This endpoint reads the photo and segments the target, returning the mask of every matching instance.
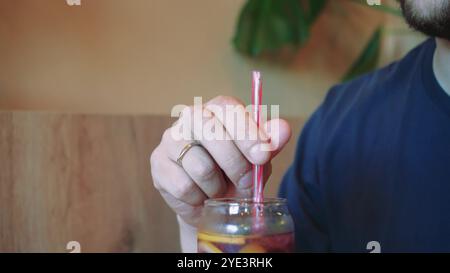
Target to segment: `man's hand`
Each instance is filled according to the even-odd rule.
[[[270,176],[271,168],[270,161],[284,146],[288,141],[291,135],[291,131],[287,122],[281,119],[268,121],[258,128],[243,104],[235,98],[219,96],[204,104],[201,108],[208,118],[202,118],[203,123],[212,122],[216,125],[214,130],[221,130],[226,139],[216,139],[209,137],[199,137],[198,132],[192,132],[192,139],[182,139],[178,124],[182,124],[186,119],[193,120],[193,107],[188,107],[183,111],[179,120],[170,128],[164,132],[161,142],[151,154],[151,171],[155,188],[159,190],[162,196],[168,204],[183,221],[192,226],[196,227],[204,201],[209,198],[231,196],[250,197],[252,192],[252,164],[265,165],[264,182]],[[246,126],[242,127],[236,126],[235,120],[225,119],[217,113],[219,109],[224,109],[228,105],[236,106],[243,111],[236,111],[235,119],[245,121]],[[177,161],[183,148],[194,140],[198,141],[202,146],[192,146],[182,158],[180,166]],[[262,144],[270,145],[271,152],[260,148]],[[235,136],[250,136],[257,133],[257,138],[246,137],[242,139]]]

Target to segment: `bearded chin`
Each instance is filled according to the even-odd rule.
[[[450,1],[446,0],[400,0],[400,2],[403,14],[407,22],[412,28],[429,36],[442,38],[450,41]],[[424,1],[419,3],[418,1]],[[432,1],[438,1],[436,2],[430,2]]]

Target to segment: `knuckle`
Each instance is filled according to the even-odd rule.
[[[238,176],[244,173],[248,170],[249,166],[248,162],[239,154],[234,154],[229,156],[224,160],[223,164],[223,168],[229,170],[229,172],[233,174],[233,176]]]
[[[159,160],[161,159],[160,153],[159,150],[159,146],[155,148],[150,155],[149,162],[150,160],[150,165],[152,172],[158,167]]]
[[[196,179],[203,180],[209,180],[214,177],[216,173],[216,169],[215,165],[211,163],[201,162],[195,163],[195,161],[193,165],[192,163],[192,171],[191,169],[192,174]]]
[[[254,147],[258,147],[258,142],[255,140],[248,140],[242,143],[240,148],[243,154],[249,155],[250,154],[252,149],[254,149]]]
[[[171,128],[167,128],[163,133],[162,137],[162,141],[165,142],[169,141],[173,139],[172,134],[173,133],[172,130],[173,127],[169,127]]]
[[[225,105],[230,105],[239,103],[237,99],[233,97],[229,96],[221,95],[214,98],[213,101],[214,102],[218,104]]]
[[[153,186],[156,190],[161,191],[162,189],[161,185],[155,180],[157,179],[152,179],[153,183]]]
[[[212,198],[219,196],[220,196],[225,192],[227,188],[225,183],[211,183],[209,192],[209,196]]]
[[[194,113],[195,109],[194,106],[186,106],[183,110],[180,117],[177,121],[176,126],[171,127],[174,128],[179,128],[177,129],[183,128],[183,130],[192,130],[192,126],[194,121]]]
[[[193,193],[194,189],[194,184],[186,181],[182,183],[178,183],[176,187],[174,187],[173,194],[177,199],[185,199],[187,198]]]
[[[194,110],[194,106],[190,105],[192,106],[187,106],[182,110],[180,119],[185,119],[189,117],[193,114]]]
[[[160,153],[158,147],[151,153],[150,158],[150,168],[151,176],[154,188],[155,188],[160,191],[162,189],[161,185],[156,181],[158,181],[157,177],[159,176],[158,174],[160,166],[160,157],[161,159]]]

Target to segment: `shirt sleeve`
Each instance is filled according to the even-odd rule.
[[[326,223],[323,198],[323,191],[321,188],[317,163],[318,161],[318,151],[320,146],[321,122],[324,107],[322,104],[311,117],[303,129],[300,137],[298,141],[294,163],[290,167],[284,176],[279,191],[279,196],[287,199],[288,207],[294,221],[295,227],[296,252],[326,252],[330,249]]]

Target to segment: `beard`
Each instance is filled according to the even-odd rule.
[[[403,14],[407,22],[412,28],[429,36],[441,38],[448,40],[450,40],[450,0],[399,0]]]

